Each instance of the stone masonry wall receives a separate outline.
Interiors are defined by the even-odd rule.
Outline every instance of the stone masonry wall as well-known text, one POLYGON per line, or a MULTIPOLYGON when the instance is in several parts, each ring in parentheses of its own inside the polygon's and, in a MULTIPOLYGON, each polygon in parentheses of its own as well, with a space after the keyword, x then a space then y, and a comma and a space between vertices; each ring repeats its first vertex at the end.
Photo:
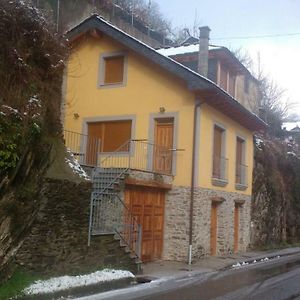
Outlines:
POLYGON ((137 266, 112 235, 92 237, 91 247, 87 247, 88 237, 89 211, 91 186, 90 182, 76 183, 65 180, 60 180, 48 179, 43 186, 39 201, 41 201, 41 208, 32 227, 23 244, 16 256, 16 262, 28 270, 33 272, 51 274, 51 275, 74 274, 82 273, 96 270, 105 267, 111 267, 124 268, 136 272, 137 266))
MULTIPOLYGON (((210 242, 211 212, 212 198, 217 197, 225 198, 218 206, 218 222, 217 255, 225 255, 233 252, 234 240, 234 214, 235 200, 244 200, 245 202, 240 208, 239 251, 246 251, 250 242, 250 213, 251 197, 239 194, 200 188, 196 188, 194 200, 193 241, 193 253, 192 251, 193 261, 205 256, 210 255, 210 242)), ((189 234, 190 187, 174 187, 166 196, 165 214, 164 248, 163 259, 170 260, 187 261, 188 254, 189 234)))

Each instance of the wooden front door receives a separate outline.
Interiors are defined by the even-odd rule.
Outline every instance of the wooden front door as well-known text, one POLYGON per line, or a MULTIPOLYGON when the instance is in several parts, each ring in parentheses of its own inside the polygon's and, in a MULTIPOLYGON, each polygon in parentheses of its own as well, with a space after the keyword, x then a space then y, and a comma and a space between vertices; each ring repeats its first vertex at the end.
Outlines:
POLYGON ((137 187, 129 187, 125 193, 125 202, 134 216, 136 216, 138 222, 142 227, 142 237, 141 258, 143 262, 151 261, 161 258, 163 247, 163 236, 164 214, 164 208, 165 196, 164 192, 156 189, 137 187))
POLYGON ((153 151, 153 170, 159 172, 169 174, 172 172, 172 159, 173 153, 171 149, 173 148, 174 123, 174 118, 161 118, 155 120, 154 148, 153 151))
POLYGON ((211 223, 210 242, 210 251, 212 256, 215 256, 217 253, 217 235, 218 219, 217 215, 218 209, 218 204, 213 202, 211 208, 211 223))
POLYGON ((234 253, 237 253, 239 250, 239 234, 240 212, 240 208, 238 204, 235 204, 234 215, 234 253))

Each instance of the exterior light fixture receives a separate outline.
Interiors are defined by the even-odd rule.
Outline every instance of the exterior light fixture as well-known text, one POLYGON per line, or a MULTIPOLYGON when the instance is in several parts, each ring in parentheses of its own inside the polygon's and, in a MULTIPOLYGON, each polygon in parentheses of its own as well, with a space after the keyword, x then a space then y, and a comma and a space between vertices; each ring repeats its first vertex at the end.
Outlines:
POLYGON ((74 113, 73 115, 74 119, 78 119, 79 118, 79 114, 78 113, 74 113))
POLYGON ((159 109, 160 113, 165 113, 166 110, 165 107, 160 107, 159 109))

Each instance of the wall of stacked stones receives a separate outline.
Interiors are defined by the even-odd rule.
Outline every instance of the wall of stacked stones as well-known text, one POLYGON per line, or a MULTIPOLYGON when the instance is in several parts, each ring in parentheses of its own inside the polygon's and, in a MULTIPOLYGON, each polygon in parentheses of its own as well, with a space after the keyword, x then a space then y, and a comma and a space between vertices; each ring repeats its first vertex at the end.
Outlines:
POLYGON ((16 256, 16 262, 23 267, 32 272, 52 274, 58 275, 65 274, 77 274, 92 271, 106 267, 114 267, 127 269, 136 272, 138 267, 120 245, 119 241, 115 240, 113 235, 99 236, 92 238, 90 247, 88 247, 88 231, 90 202, 91 184, 88 182, 80 183, 76 183, 65 180, 54 180, 50 179, 45 182, 39 199, 41 207, 38 213, 31 229, 24 241, 16 256))
MULTIPOLYGON (((217 255, 224 255, 233 253, 234 241, 234 209, 236 200, 245 201, 240 207, 239 244, 239 251, 244 251, 248 248, 250 241, 250 219, 251 197, 239 194, 200 188, 195 189, 194 203, 193 224, 193 259, 198 259, 202 257, 210 255, 210 244, 211 212, 212 199, 217 198, 223 198, 223 201, 218 204, 218 218, 217 241, 217 255)), ((169 260, 186 261, 188 256, 189 236, 190 193, 190 187, 173 187, 171 191, 166 195, 165 214, 164 247, 163 258, 169 260)))

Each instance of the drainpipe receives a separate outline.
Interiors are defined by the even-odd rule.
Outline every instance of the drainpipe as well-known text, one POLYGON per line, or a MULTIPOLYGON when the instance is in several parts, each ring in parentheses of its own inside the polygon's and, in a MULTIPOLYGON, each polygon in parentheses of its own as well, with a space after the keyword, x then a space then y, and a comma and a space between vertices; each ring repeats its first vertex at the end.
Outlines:
POLYGON ((192 158, 191 179, 190 200, 190 206, 189 227, 189 245, 188 260, 188 264, 191 265, 192 261, 192 254, 193 232, 193 221, 194 201, 194 192, 196 184, 196 172, 196 164, 198 164, 197 155, 198 157, 198 149, 200 134, 199 136, 198 128, 197 126, 200 119, 200 107, 201 103, 199 97, 196 97, 195 102, 194 111, 193 132, 193 141, 192 158))

